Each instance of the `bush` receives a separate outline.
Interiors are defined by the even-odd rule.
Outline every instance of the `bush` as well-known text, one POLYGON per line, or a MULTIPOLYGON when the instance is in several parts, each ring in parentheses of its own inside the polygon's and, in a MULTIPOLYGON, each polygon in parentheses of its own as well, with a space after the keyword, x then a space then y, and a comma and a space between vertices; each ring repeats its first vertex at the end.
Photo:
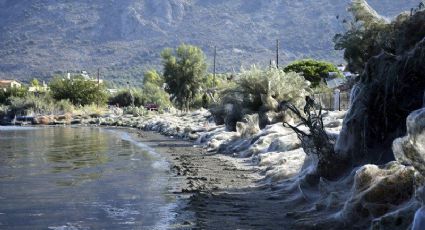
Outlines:
POLYGON ((282 70, 276 68, 260 69, 253 66, 250 70, 242 71, 237 78, 235 86, 223 91, 220 96, 220 103, 210 109, 215 119, 219 123, 224 122, 229 130, 235 130, 236 122, 240 121, 247 114, 259 113, 262 120, 260 125, 264 126, 266 118, 265 114, 269 111, 277 111, 280 101, 287 101, 300 106, 303 104, 305 95, 310 94, 311 90, 309 87, 310 83, 297 73, 291 72, 287 73, 282 70))
POLYGON ((12 97, 24 97, 26 96, 28 92, 26 88, 22 87, 18 88, 11 88, 6 90, 0 89, 0 104, 6 104, 9 98, 12 97))
POLYGON ((72 112, 74 109, 73 105, 67 100, 55 101, 51 96, 47 94, 39 96, 38 97, 34 95, 30 94, 24 97, 10 97, 8 100, 8 104, 12 114, 16 115, 17 114, 23 115, 46 114, 61 114, 65 113, 72 112))
POLYGON ((117 104, 121 107, 123 107, 132 106, 134 102, 134 106, 143 106, 144 104, 144 100, 142 95, 143 94, 136 90, 129 91, 131 90, 121 90, 116 94, 109 98, 109 104, 112 105, 117 105, 117 104))
POLYGON ((75 105, 83 105, 97 104, 101 105, 105 104, 107 100, 107 96, 104 85, 99 85, 94 81, 87 80, 80 76, 76 76, 71 79, 64 79, 56 77, 50 83, 50 87, 53 98, 57 100, 68 100, 75 105))
POLYGON ((129 107, 125 107, 123 113, 126 114, 130 114, 134 116, 142 116, 148 113, 148 110, 143 107, 139 107, 133 106, 135 107, 130 106, 129 107))
POLYGON ((323 80, 329 77, 329 72, 336 72, 340 77, 343 74, 331 63, 323 61, 319 61, 308 59, 304 60, 296 61, 283 68, 285 72, 294 72, 302 74, 304 78, 312 83, 312 87, 318 87, 323 80))
POLYGON ((171 103, 169 94, 164 91, 161 87, 155 84, 148 82, 146 83, 145 83, 142 89, 142 95, 141 93, 142 98, 142 102, 144 105, 149 104, 155 104, 161 107, 170 107, 171 103))

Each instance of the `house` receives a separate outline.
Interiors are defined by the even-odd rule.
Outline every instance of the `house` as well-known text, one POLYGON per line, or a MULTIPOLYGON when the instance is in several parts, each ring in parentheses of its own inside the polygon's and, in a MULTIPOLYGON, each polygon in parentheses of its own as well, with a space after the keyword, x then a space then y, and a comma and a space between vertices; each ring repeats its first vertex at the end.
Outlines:
POLYGON ((22 84, 15 80, 0 80, 0 89, 6 90, 10 88, 19 88, 23 85, 22 84))
MULTIPOLYGON (((92 78, 88 73, 87 71, 81 71, 78 75, 82 77, 84 80, 94 82, 99 84, 103 84, 104 83, 103 80, 99 79, 92 78)), ((71 73, 68 72, 67 75, 67 79, 71 79, 71 73)))

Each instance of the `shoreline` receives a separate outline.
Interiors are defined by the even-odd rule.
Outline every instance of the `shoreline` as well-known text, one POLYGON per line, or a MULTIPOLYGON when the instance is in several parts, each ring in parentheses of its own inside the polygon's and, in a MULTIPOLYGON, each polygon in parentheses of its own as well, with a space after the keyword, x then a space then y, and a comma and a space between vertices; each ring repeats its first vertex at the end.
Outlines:
MULTIPOLYGON (((208 111, 202 110, 182 115, 170 114, 157 114, 144 117, 122 116, 96 118, 95 124, 86 124, 74 126, 90 126, 124 130, 138 141, 147 145, 165 158, 171 165, 171 176, 183 182, 171 190, 178 202, 175 221, 171 223, 170 229, 282 229, 282 225, 287 229, 359 229, 396 226, 407 227, 412 223, 414 213, 419 205, 413 194, 414 169, 394 161, 381 165, 364 165, 353 169, 346 175, 336 181, 332 181, 311 176, 315 169, 317 159, 305 153, 295 133, 280 123, 269 125, 251 136, 244 137, 238 132, 226 131, 225 127, 208 122, 210 115, 208 111), (401 186, 406 191, 397 189, 394 184, 401 186), (389 201, 382 205, 383 196, 389 201), (109 126, 111 122, 118 125, 109 126)), ((326 111, 323 118, 324 126, 328 135, 335 138, 339 135, 345 115, 345 111, 326 111)))
MULTIPOLYGON (((243 160, 236 162, 228 157, 220 154, 207 152, 206 150, 192 141, 169 137, 153 131, 145 131, 132 128, 123 127, 118 129, 128 133, 135 140, 143 143, 152 148, 166 160, 170 165, 170 177, 176 180, 179 183, 172 182, 171 192, 176 196, 177 207, 175 220, 170 224, 170 229, 177 229, 198 228, 202 226, 199 216, 199 208, 204 205, 193 201, 197 200, 209 198, 223 194, 229 194, 236 191, 241 192, 248 191, 259 187, 258 182, 261 178, 257 167, 243 160)), ((219 229, 226 229, 226 226, 220 225, 219 229)), ((114 127, 102 127, 109 129, 117 129, 114 127)))

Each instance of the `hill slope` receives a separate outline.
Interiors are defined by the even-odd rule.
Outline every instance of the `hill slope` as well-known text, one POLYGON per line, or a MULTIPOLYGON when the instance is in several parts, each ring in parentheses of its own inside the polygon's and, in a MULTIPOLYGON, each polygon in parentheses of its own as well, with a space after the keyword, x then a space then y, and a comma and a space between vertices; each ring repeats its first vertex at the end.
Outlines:
MULTIPOLYGON (((250 1, 236 0, 94 0, 34 0, 30 1, 0 0, 0 77, 28 80, 36 76, 44 78, 60 72, 84 70, 94 73, 98 67, 107 78, 124 82, 135 77, 139 78, 144 68, 157 67, 160 63, 159 52, 166 47, 174 47, 183 42, 201 46, 211 61, 214 44, 218 46, 218 71, 228 71, 253 64, 266 65, 274 56, 274 43, 277 38, 281 40, 281 63, 304 57, 311 57, 329 60, 337 63, 342 62, 342 54, 333 50, 332 36, 343 28, 335 16, 348 17, 345 11, 349 0, 254 0, 250 1)), ((417 5, 418 0, 369 0, 370 4, 381 14, 391 17, 403 10, 407 10, 417 5)))

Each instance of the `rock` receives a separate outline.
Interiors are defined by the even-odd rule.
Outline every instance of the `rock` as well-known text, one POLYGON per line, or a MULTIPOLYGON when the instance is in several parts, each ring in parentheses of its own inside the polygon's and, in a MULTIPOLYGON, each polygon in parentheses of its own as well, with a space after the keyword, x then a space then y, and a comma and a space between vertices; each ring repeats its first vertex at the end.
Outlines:
POLYGON ((421 176, 425 176, 425 108, 423 108, 413 112, 408 116, 406 121, 407 127, 407 136, 400 138, 396 139, 393 143, 393 149, 394 155, 397 160, 403 164, 407 165, 411 165, 423 175, 421 176))
POLYGON ((71 122, 72 125, 82 124, 82 120, 80 119, 73 119, 71 122))
POLYGON ((53 124, 54 121, 52 117, 46 116, 40 116, 42 117, 37 117, 36 119, 38 124, 44 125, 48 125, 53 124))

